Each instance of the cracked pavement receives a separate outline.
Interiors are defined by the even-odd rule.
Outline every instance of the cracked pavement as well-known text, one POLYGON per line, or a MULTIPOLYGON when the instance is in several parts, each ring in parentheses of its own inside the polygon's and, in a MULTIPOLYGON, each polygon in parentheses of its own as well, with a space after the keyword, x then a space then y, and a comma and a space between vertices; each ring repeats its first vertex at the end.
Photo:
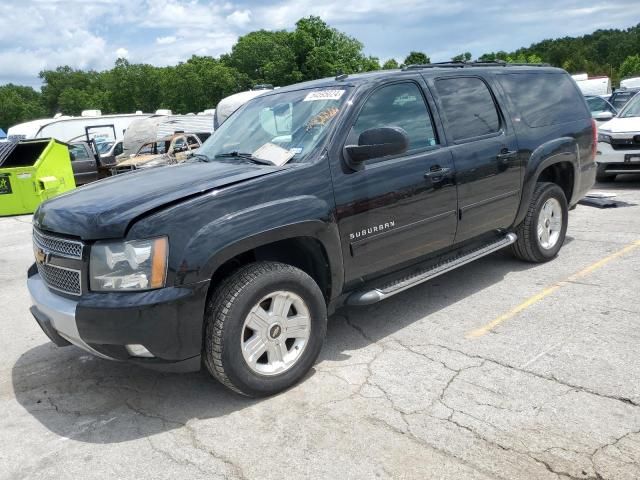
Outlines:
MULTIPOLYGON (((567 242, 556 260, 544 265, 522 264, 501 251, 370 307, 342 309, 330 318, 326 343, 318 363, 301 384, 275 397, 251 401, 231 393, 204 374, 164 374, 95 358, 74 347, 58 348, 48 341, 28 312, 26 270, 32 260, 29 217, 0 218, 0 479, 78 478, 231 479, 311 478, 496 479, 640 479, 640 296, 640 247, 573 281, 565 279, 640 238, 640 206, 601 210, 580 205, 570 216, 567 242), (467 335, 557 282, 563 286, 480 337, 471 338, 467 335)), ((620 200, 640 205, 640 178, 631 177, 596 189, 616 192, 620 200)))

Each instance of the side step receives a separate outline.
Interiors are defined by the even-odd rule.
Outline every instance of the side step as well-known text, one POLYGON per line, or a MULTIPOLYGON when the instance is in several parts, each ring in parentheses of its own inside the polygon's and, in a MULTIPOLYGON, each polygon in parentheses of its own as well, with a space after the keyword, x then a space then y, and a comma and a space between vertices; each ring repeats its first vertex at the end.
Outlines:
POLYGON ((356 291, 349 296, 346 301, 346 305, 360 306, 372 304, 378 302, 426 281, 494 252, 514 243, 518 239, 515 233, 507 233, 505 236, 494 242, 484 245, 460 255, 430 266, 416 269, 414 268, 409 275, 405 275, 374 287, 370 290, 356 291))

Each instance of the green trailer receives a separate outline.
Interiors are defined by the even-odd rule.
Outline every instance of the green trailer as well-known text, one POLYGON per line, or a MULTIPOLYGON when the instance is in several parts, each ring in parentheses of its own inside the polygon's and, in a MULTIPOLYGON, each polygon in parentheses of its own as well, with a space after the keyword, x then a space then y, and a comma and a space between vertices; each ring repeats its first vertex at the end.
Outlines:
POLYGON ((16 143, 6 142, 0 143, 0 216, 25 214, 33 213, 40 203, 76 187, 69 152, 68 145, 53 139, 39 139, 22 141, 16 143))

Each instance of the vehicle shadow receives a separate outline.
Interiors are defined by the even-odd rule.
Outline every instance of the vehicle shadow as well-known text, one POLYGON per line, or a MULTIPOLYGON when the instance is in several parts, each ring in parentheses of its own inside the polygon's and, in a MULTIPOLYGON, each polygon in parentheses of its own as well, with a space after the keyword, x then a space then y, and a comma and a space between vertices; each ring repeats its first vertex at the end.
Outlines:
POLYGON ((596 190, 619 191, 622 192, 626 190, 635 190, 640 189, 640 174, 626 174, 624 175, 618 175, 614 181, 603 183, 596 183, 593 188, 596 190))
MULTIPOLYGON (((146 370, 132 365, 106 361, 92 356, 75 347, 57 348, 51 343, 45 343, 25 352, 12 368, 12 381, 16 399, 23 408, 49 430, 61 437, 71 438, 77 441, 102 444, 116 443, 149 436, 184 426, 191 420, 218 418, 249 408, 264 400, 247 399, 234 394, 210 378, 206 372, 186 374, 169 374, 146 370)), ((366 338, 354 330, 343 310, 330 317, 326 342, 316 367, 322 369, 322 361, 342 362, 348 360, 361 349, 419 320, 428 321, 429 315, 500 282, 509 272, 526 270, 535 266, 514 259, 506 253, 498 252, 400 294, 384 302, 359 310, 358 317, 366 320, 369 309, 382 309, 375 315, 376 321, 366 325, 366 338)), ((304 386, 314 374, 323 375, 312 369, 302 385, 285 394, 310 395, 304 386)), ((356 312, 356 308, 347 308, 346 312, 356 312)), ((318 383, 310 382, 317 389, 318 383)))

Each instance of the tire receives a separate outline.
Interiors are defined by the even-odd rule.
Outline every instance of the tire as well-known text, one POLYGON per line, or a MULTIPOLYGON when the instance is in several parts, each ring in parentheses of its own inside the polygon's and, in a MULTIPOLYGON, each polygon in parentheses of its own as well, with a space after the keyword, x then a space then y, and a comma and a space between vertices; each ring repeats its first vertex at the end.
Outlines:
POLYGON ((275 262, 257 262, 242 267, 225 280, 211 298, 205 312, 205 335, 203 351, 204 362, 210 374, 224 385, 237 393, 251 397, 262 397, 275 394, 294 385, 311 369, 319 354, 326 334, 327 316, 326 304, 322 292, 314 280, 303 271, 292 266, 275 262), (299 338, 287 338, 295 333, 299 338), (276 315, 278 309, 286 313, 276 315), (265 347, 262 354, 262 342, 265 347))
POLYGON ((512 252, 518 258, 525 261, 536 263, 547 262, 555 257, 564 243, 567 228, 568 218, 567 200, 563 191, 556 183, 538 183, 534 191, 529 208, 524 220, 515 230, 518 237, 517 241, 512 245, 512 252), (550 232, 547 238, 544 233, 541 238, 538 233, 538 229, 540 221, 546 222, 541 226, 545 231, 550 232), (555 217, 547 218, 547 211, 556 212, 555 217), (558 212, 562 213, 559 223, 556 219, 558 212), (550 225, 556 225, 555 230, 550 225), (545 224, 549 218, 549 225, 545 224), (545 212, 541 213, 544 206, 545 212), (545 239, 550 240, 545 243, 545 239))
POLYGON ((613 182, 616 178, 616 174, 610 174, 606 173, 606 165, 600 164, 597 165, 596 177, 596 181, 602 183, 613 182))

